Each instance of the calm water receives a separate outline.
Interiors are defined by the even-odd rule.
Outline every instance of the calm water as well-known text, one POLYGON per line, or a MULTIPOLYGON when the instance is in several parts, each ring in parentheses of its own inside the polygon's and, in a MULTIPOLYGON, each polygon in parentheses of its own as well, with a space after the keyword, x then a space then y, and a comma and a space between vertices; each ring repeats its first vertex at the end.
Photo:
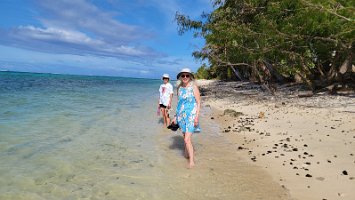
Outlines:
MULTIPOLYGON (((71 197, 79 197, 83 198, 104 195, 109 195, 108 182, 117 181, 125 176, 137 176, 158 173, 154 168, 160 156, 152 156, 157 145, 153 138, 160 126, 155 115, 155 108, 157 96, 157 89, 161 81, 153 80, 125 78, 74 76, 42 74, 0 72, 0 81, 0 199, 13 198, 40 199, 71 197)), ((131 180, 120 180, 123 188, 136 184, 131 180)))
POLYGON ((92 200, 121 199, 125 200, 138 199, 176 200, 185 199, 286 199, 279 187, 257 168, 244 163, 235 153, 236 145, 227 141, 220 134, 219 127, 211 119, 211 112, 208 106, 203 106, 201 116, 201 125, 203 132, 193 136, 196 166, 193 170, 186 169, 187 161, 183 156, 184 147, 181 135, 163 128, 156 114, 158 91, 161 81, 155 80, 124 78, 57 75, 5 72, 0 72, 0 200, 17 200, 88 199, 92 200))

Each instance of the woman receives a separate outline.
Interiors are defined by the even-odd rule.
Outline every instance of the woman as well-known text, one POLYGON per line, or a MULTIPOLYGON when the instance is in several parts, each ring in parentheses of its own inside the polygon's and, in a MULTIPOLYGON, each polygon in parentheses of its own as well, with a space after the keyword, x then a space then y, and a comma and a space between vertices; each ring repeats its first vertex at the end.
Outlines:
POLYGON ((176 112, 176 120, 178 124, 182 131, 184 139, 185 147, 185 157, 189 159, 189 163, 188 168, 192 168, 195 165, 194 160, 194 151, 191 139, 192 134, 195 132, 195 128, 197 128, 199 123, 200 101, 200 93, 198 88, 196 84, 194 84, 194 77, 189 68, 183 68, 177 76, 177 78, 180 82, 177 89, 178 99, 177 107, 176 112))
POLYGON ((169 83, 169 79, 170 79, 168 74, 163 74, 162 78, 163 82, 164 83, 160 85, 159 92, 160 93, 158 103, 158 109, 160 109, 160 113, 162 113, 164 123, 164 127, 168 127, 166 126, 170 124, 170 118, 168 114, 168 109, 170 109, 172 101, 173 95, 173 86, 169 83))

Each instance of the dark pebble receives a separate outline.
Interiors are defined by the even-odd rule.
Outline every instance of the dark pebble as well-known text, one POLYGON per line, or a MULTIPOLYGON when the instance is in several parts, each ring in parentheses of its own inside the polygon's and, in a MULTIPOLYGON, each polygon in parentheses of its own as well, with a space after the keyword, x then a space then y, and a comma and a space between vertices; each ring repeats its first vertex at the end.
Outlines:
POLYGON ((211 117, 211 119, 214 119, 214 117, 211 117))
POLYGON ((348 175, 347 171, 345 170, 343 171, 342 172, 343 175, 348 175))
POLYGON ((312 175, 308 174, 306 174, 305 177, 312 177, 312 175))

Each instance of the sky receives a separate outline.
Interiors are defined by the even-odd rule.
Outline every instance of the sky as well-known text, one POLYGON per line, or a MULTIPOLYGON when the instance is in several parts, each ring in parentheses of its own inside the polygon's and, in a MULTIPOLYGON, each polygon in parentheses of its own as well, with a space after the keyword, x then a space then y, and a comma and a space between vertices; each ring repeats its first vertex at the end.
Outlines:
POLYGON ((202 38, 194 38, 191 31, 178 36, 178 27, 174 19, 176 11, 193 19, 200 19, 201 14, 212 10, 211 0, 54 0, 0 0, 0 71, 12 71, 69 74, 115 76, 146 78, 160 78, 163 73, 168 73, 172 78, 183 68, 187 67, 195 71, 203 64, 192 57, 192 52, 201 48, 205 42, 202 38))

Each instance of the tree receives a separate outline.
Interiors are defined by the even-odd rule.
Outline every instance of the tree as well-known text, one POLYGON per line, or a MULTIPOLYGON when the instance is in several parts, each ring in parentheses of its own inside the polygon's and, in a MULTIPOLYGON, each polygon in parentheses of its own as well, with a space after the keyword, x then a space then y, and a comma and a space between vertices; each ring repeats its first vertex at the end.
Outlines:
POLYGON ((354 1, 338 0, 214 0, 215 11, 208 13, 202 13, 202 20, 192 20, 187 16, 176 13, 176 18, 180 34, 190 30, 194 31, 195 37, 203 37, 206 42, 205 47, 192 53, 194 57, 202 60, 207 59, 211 65, 217 68, 218 73, 222 73, 226 78, 232 69, 238 79, 256 80, 260 82, 271 81, 279 82, 288 79, 292 80, 295 75, 300 76, 305 83, 313 90, 338 82, 345 84, 351 83, 354 79, 354 73, 350 70, 353 63, 355 28, 354 17, 354 1))

